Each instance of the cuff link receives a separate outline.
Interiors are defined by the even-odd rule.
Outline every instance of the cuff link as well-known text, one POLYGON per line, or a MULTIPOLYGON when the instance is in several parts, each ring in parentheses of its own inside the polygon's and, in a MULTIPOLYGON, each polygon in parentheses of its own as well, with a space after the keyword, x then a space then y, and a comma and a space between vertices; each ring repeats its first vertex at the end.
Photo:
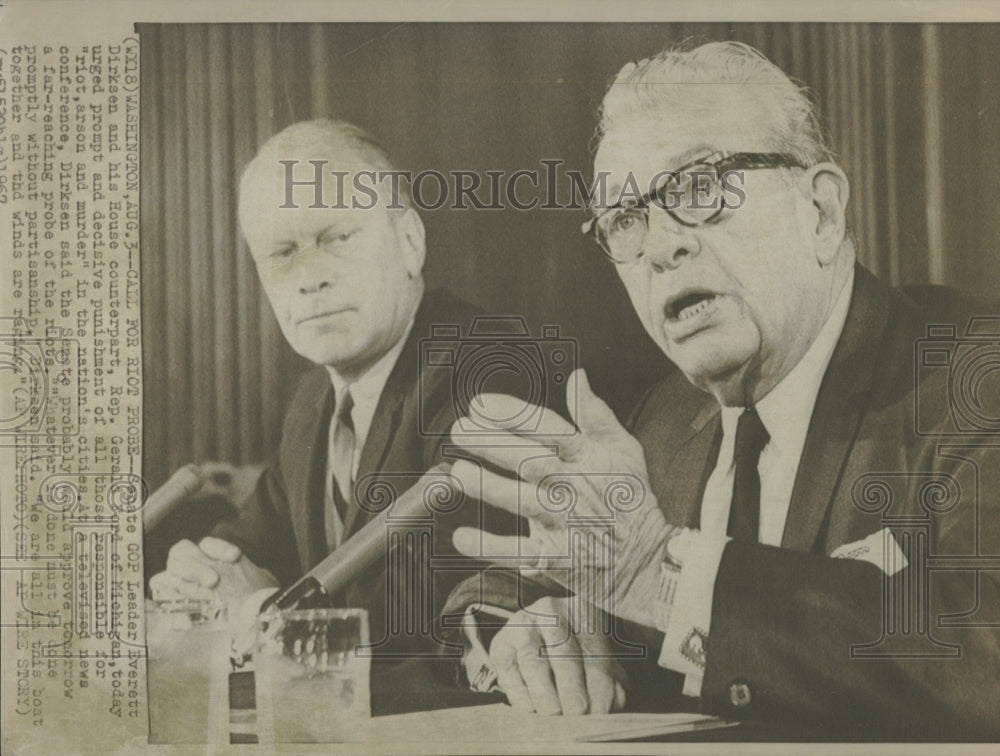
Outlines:
POLYGON ((750 686, 745 682, 739 681, 735 681, 729 685, 729 695, 732 706, 736 708, 743 708, 750 704, 752 697, 750 686))

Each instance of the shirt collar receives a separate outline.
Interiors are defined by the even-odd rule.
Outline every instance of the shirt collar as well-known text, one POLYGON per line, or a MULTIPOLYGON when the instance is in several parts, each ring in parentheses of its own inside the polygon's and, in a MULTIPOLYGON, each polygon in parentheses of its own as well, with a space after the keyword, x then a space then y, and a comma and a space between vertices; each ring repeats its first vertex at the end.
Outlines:
MULTIPOLYGON (((853 276, 849 276, 838 296, 830 315, 806 353, 787 375, 756 403, 755 408, 770 436, 769 445, 777 451, 800 448, 806 434, 821 383, 845 324, 853 290, 853 276)), ((739 417, 744 407, 722 407, 722 420, 725 437, 734 438, 739 417)))
POLYGON ((413 327, 412 318, 397 343, 359 378, 353 382, 348 382, 331 367, 326 366, 335 392, 335 418, 339 412, 347 389, 349 389, 356 410, 365 409, 366 414, 372 414, 392 370, 395 365, 413 327))

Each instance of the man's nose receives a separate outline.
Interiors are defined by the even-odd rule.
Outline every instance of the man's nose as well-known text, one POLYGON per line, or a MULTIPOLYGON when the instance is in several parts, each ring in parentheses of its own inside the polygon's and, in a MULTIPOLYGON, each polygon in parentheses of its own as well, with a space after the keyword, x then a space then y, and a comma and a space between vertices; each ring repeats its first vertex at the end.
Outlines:
POLYGON ((303 295, 308 295, 333 286, 336 276, 329 266, 323 255, 314 247, 301 250, 295 257, 293 275, 293 279, 299 293, 303 295))
POLYGON ((656 273, 676 269, 688 258, 696 257, 701 251, 701 243, 695 228, 682 225, 666 212, 657 208, 649 208, 648 229, 643 246, 643 256, 656 273))

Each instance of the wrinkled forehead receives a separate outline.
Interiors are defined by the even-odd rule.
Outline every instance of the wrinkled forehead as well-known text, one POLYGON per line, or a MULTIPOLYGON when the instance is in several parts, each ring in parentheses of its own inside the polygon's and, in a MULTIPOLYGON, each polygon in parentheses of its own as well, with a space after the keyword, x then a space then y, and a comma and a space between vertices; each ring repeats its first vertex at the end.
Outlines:
POLYGON ((649 85, 631 108, 620 107, 606 114, 604 134, 594 158, 594 177, 604 174, 611 194, 617 194, 629 179, 643 186, 658 172, 677 168, 703 155, 720 150, 731 152, 758 152, 767 150, 768 138, 773 133, 774 113, 767 105, 768 99, 755 96, 751 85, 716 84, 672 85, 649 85))

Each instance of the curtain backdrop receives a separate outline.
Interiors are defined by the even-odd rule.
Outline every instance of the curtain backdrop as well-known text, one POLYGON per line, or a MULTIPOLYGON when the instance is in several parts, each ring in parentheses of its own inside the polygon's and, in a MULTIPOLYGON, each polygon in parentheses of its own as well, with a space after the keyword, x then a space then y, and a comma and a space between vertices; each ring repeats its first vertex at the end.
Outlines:
MULTIPOLYGON (((264 298, 236 222, 235 193, 241 168, 268 137, 292 122, 325 115, 345 119, 369 128, 409 170, 540 170, 543 160, 562 160, 564 168, 588 172, 596 110, 612 75, 624 64, 691 36, 748 41, 813 90, 838 159, 852 181, 851 216, 862 262, 892 283, 942 282, 994 297, 1000 266, 996 251, 1000 89, 1000 27, 984 25, 720 24, 373 24, 237 25, 141 25, 142 284, 146 476, 151 487, 189 460, 220 459, 243 463, 263 460, 277 442, 282 412, 304 363, 286 346, 264 298)), ((579 232, 583 211, 450 210, 446 207, 422 213, 428 232, 427 280, 496 313, 523 315, 533 330, 552 323, 576 340, 595 387, 623 415, 643 388, 669 367, 642 331, 612 268, 579 232)))

